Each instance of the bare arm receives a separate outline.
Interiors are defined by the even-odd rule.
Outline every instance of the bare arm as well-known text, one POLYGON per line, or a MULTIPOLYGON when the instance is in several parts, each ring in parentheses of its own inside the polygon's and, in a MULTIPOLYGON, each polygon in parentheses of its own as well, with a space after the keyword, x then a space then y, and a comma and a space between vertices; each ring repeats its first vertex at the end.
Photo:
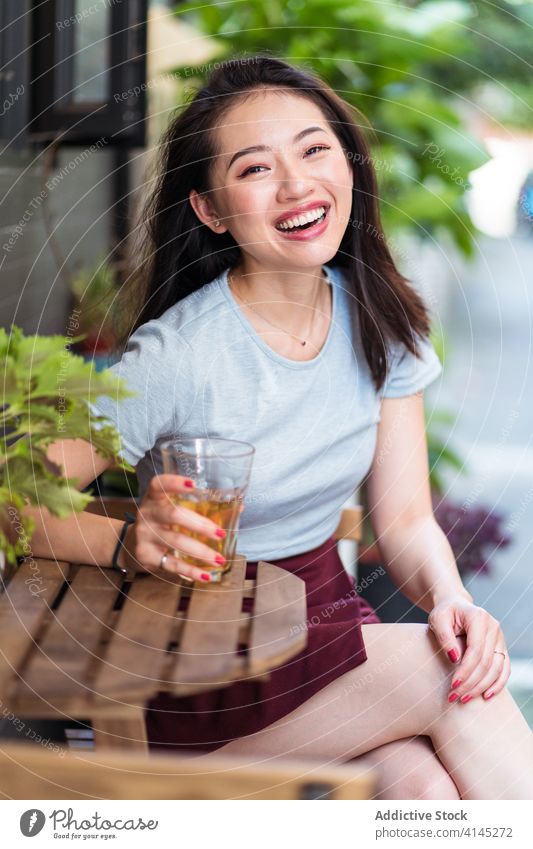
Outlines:
MULTIPOLYGON (((192 537, 191 532, 217 543, 226 533, 211 520, 181 506, 174 506, 171 500, 172 494, 192 491, 185 484, 185 477, 178 475, 154 475, 138 510, 136 522, 129 527, 118 560, 120 565, 157 572, 163 553, 175 548, 175 555, 169 556, 164 569, 198 580, 209 581, 211 576, 200 566, 191 565, 180 557, 181 553, 194 557, 212 567, 217 566, 219 554, 215 548, 192 537), (183 527, 187 532, 177 531, 177 527, 183 527)), ((36 523, 36 529, 31 541, 32 556, 110 567, 113 555, 124 521, 84 512, 75 513, 63 519, 52 516, 46 508, 26 507, 24 513, 33 517, 36 523)), ((111 460, 101 457, 87 441, 78 439, 59 441, 50 446, 47 453, 51 460, 61 466, 66 477, 78 479, 78 489, 84 488, 110 465, 111 460)))
MULTIPOLYGON (((123 523, 119 520, 95 515, 86 512, 74 513, 63 520, 51 515, 45 507, 32 506, 24 508, 24 514, 29 515, 35 520, 36 528, 31 541, 32 556, 110 566, 114 549, 123 523)), ((83 489, 111 464, 111 459, 101 457, 86 440, 76 439, 74 440, 61 440, 48 447, 47 453, 50 459, 63 468, 65 477, 78 479, 78 489, 83 489)))
POLYGON ((399 398, 383 398, 376 451, 367 483, 367 490, 371 521, 378 545, 388 572, 394 582, 412 602, 428 612, 444 598, 458 595, 471 602, 472 598, 462 583, 452 550, 446 536, 434 518, 430 493, 427 442, 425 432, 423 397, 422 392, 399 398))

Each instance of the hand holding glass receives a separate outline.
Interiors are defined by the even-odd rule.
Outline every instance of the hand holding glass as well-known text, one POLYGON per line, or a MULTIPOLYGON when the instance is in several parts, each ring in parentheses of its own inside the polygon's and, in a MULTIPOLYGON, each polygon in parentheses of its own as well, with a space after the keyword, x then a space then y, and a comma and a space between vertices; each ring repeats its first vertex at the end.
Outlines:
POLYGON ((207 565, 189 554, 180 553, 180 559, 195 566, 200 566, 210 573, 212 582, 220 581, 224 573, 230 570, 236 551, 237 534, 241 510, 250 477, 255 449, 250 443, 215 437, 193 437, 167 441, 161 445, 164 473, 182 475, 192 479, 196 485, 190 492, 173 494, 170 498, 174 504, 191 510, 210 519, 227 532, 225 538, 215 542, 211 538, 182 525, 172 525, 173 530, 187 535, 214 548, 227 561, 217 566, 207 565))

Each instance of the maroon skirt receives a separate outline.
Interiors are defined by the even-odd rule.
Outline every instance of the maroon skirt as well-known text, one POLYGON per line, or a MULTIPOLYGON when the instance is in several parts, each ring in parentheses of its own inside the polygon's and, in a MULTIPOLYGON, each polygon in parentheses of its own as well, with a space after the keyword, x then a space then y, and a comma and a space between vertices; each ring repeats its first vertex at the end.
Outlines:
MULTIPOLYGON (((295 556, 269 561, 297 575, 305 581, 307 600, 307 646, 302 652, 271 672, 268 680, 239 681, 227 687, 193 696, 176 697, 162 692, 147 703, 146 724, 150 749, 205 752, 214 750, 233 740, 259 731, 292 711, 337 678, 364 662, 367 658, 360 623, 379 623, 380 619, 367 602, 358 595, 353 579, 347 574, 340 559, 335 539, 331 537, 317 548, 295 556)), ((255 578, 257 562, 248 562, 246 578, 255 578)))

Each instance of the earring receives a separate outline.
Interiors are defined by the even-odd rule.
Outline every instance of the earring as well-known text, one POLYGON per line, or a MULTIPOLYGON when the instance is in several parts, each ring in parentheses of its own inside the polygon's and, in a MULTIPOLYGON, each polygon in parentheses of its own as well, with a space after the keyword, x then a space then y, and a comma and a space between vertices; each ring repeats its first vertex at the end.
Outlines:
POLYGON ((215 223, 215 227, 216 227, 220 226, 220 222, 221 224, 220 220, 217 220, 215 223))

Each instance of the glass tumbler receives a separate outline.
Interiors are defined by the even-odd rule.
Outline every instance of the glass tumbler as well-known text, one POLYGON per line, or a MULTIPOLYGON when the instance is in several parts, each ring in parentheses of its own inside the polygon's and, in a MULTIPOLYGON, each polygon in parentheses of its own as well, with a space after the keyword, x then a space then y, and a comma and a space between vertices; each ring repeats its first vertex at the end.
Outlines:
POLYGON ((172 494, 171 499, 173 503, 207 517, 226 531, 226 537, 218 541, 178 524, 172 526, 173 530, 187 535, 208 545, 223 556, 227 562, 221 566, 213 566, 193 556, 180 552, 180 559, 209 572, 212 582, 219 582, 225 572, 230 571, 236 550, 237 534, 242 504, 250 479, 255 448, 251 443, 216 437, 189 437, 170 440, 160 444, 164 473, 190 477, 194 482, 196 487, 189 492, 172 494))

